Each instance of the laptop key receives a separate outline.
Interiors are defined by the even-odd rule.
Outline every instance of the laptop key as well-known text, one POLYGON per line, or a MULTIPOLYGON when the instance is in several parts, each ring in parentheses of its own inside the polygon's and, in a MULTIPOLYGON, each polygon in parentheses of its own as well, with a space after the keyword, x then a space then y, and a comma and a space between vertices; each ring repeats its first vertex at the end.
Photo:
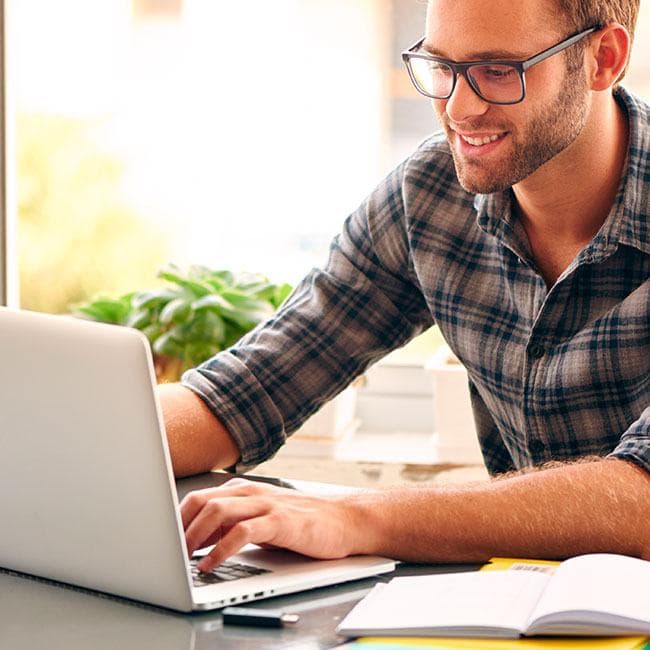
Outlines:
POLYGON ((202 586, 220 583, 262 574, 270 572, 270 570, 259 567, 228 561, 217 567, 213 571, 205 573, 198 570, 194 561, 191 566, 193 582, 195 586, 202 586))

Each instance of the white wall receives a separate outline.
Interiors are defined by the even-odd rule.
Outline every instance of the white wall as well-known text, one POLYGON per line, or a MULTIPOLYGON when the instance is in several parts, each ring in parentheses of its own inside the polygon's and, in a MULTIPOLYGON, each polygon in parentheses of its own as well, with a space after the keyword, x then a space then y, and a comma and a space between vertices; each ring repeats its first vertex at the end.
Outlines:
POLYGON ((219 2, 212 0, 184 0, 180 18, 168 21, 132 21, 130 0, 12 0, 18 17, 16 28, 21 37, 15 54, 19 73, 18 98, 23 109, 98 117, 104 120, 103 144, 115 151, 126 164, 125 191, 139 212, 174 230, 175 261, 263 271, 280 280, 296 281, 312 265, 323 262, 327 244, 343 221, 385 173, 383 146, 387 105, 380 65, 385 49, 380 0, 259 0, 219 2))

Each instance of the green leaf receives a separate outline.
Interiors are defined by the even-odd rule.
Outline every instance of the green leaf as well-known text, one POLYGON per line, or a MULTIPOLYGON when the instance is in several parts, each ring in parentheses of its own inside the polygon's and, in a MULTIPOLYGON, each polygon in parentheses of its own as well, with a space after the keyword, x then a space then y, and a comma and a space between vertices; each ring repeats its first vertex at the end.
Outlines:
POLYGON ((191 304, 195 312, 209 311, 220 316, 224 319, 237 324, 247 330, 251 329, 257 322, 254 318, 220 296, 214 295, 210 295, 202 298, 191 304))
POLYGON ((258 311, 268 313, 270 313, 271 308, 268 302, 250 296, 242 292, 238 292, 233 290, 230 290, 222 292, 222 297, 230 302, 237 309, 249 311, 258 311))
POLYGON ((227 270, 216 270, 200 265, 193 266, 186 272, 171 263, 157 274, 173 286, 131 293, 114 300, 104 298, 78 307, 78 312, 96 320, 127 325, 138 328, 147 336, 155 353, 181 359, 184 366, 199 363, 217 352, 234 344, 260 322, 270 317, 293 289, 289 284, 278 285, 271 283, 266 276, 258 273, 235 274, 227 270))
POLYGON ((207 281, 214 282, 214 284, 221 287, 232 286, 235 284, 235 277, 233 273, 229 271, 225 270, 213 270, 207 269, 205 277, 207 281))
POLYGON ((209 338, 220 350, 225 339, 226 333, 226 325, 222 317, 218 314, 214 312, 207 312, 205 315, 205 327, 209 334, 209 338))
POLYGON ((167 303, 160 313, 159 319, 162 324, 181 323, 189 316, 192 310, 190 303, 186 298, 176 298, 167 303))
POLYGON ((199 282, 194 281, 184 277, 173 267, 169 267, 158 272, 158 276, 185 289, 191 293, 196 297, 201 297, 210 293, 210 288, 199 282))
POLYGON ((223 280, 219 278, 213 277, 207 277, 202 280, 206 285, 210 287, 211 292, 219 294, 220 292, 232 286, 223 280))
POLYGON ((200 312, 206 310, 210 310, 219 313, 223 311, 234 311, 236 307, 226 300, 221 296, 216 294, 211 294, 198 299, 191 303, 191 308, 196 312, 200 312))
POLYGON ((164 331, 159 323, 152 323, 141 329, 141 330, 145 335, 148 339, 151 344, 152 344, 162 335, 164 331))
POLYGON ((224 320, 216 313, 209 311, 204 311, 193 319, 182 326, 183 334, 182 332, 183 339, 191 343, 197 342, 214 344, 220 347, 224 340, 226 332, 226 326, 224 320))
POLYGON ((231 291, 225 291, 222 296, 234 305, 236 312, 224 313, 224 316, 244 326, 246 323, 254 325, 266 319, 272 315, 274 310, 272 306, 268 302, 250 297, 244 294, 231 291))
POLYGON ((76 311, 95 320, 108 323, 117 324, 124 324, 129 311, 129 306, 122 299, 108 299, 102 298, 85 305, 81 305, 76 308, 76 311))
POLYGON ((251 326, 241 326, 237 324, 229 324, 226 331, 226 335, 224 339, 223 349, 227 349, 234 345, 246 334, 251 330, 251 326))
POLYGON ((188 367, 197 366, 210 358, 219 351, 218 346, 202 343, 194 343, 187 346, 185 359, 188 364, 188 367))
POLYGON ((105 322, 115 322, 108 320, 108 313, 102 308, 92 304, 87 304, 89 305, 77 306, 75 309, 75 313, 84 316, 93 320, 105 322))
POLYGON ((178 290, 174 290, 167 288, 163 288, 140 292, 134 295, 131 302, 134 308, 139 309, 153 309, 161 306, 167 303, 177 297, 179 293, 178 290))
POLYGON ((276 285, 267 282, 265 283, 258 283, 245 287, 238 287, 243 290, 248 294, 257 299, 263 300, 270 303, 276 291, 276 285))
POLYGON ((282 304, 293 291, 293 287, 287 283, 283 284, 275 287, 274 295, 271 300, 272 304, 277 310, 282 304))
POLYGON ((156 354, 159 354, 176 357, 183 359, 184 357, 184 349, 180 342, 176 340, 172 332, 166 332, 157 338, 153 344, 153 349, 156 354))
POLYGON ((145 309, 133 311, 126 319, 125 324, 126 326, 141 330, 151 324, 153 316, 151 312, 145 309))

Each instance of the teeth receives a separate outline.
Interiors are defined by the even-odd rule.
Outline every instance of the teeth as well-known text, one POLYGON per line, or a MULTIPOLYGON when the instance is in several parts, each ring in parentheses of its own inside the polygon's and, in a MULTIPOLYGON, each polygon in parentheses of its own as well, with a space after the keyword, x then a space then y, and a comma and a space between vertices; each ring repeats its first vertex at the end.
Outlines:
POLYGON ((499 133, 495 135, 488 136, 481 138, 474 138, 461 135, 462 139, 468 143, 474 146, 482 146, 490 143, 495 141, 501 137, 499 133))

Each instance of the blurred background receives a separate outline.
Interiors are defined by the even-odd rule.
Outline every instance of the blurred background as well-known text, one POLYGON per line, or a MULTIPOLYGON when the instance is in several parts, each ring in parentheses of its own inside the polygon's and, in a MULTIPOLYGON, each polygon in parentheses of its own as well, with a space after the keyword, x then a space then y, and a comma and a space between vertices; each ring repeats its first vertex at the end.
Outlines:
MULTIPOLYGON (((345 218, 384 175, 436 127, 430 104, 412 91, 399 54, 423 33, 425 0, 294 0, 236 2, 200 0, 5 0, 8 39, 7 82, 16 111, 14 123, 17 228, 20 306, 48 312, 64 312, 74 304, 100 294, 114 294, 156 284, 156 269, 168 262, 264 273, 273 281, 295 283, 310 267, 324 263, 330 241, 345 218)), ((643 3, 628 87, 650 100, 650 7, 643 3)))
MULTIPOLYGON (((288 284, 295 284, 311 267, 324 264, 331 240, 346 218, 383 177, 437 127, 430 103, 413 91, 399 54, 422 36, 427 0, 59 0, 0 0, 5 19, 5 90, 9 108, 6 172, 8 177, 10 304, 55 314, 73 311, 86 302, 86 316, 140 327, 150 337, 160 381, 173 380, 181 370, 224 346, 276 306, 288 284), (221 318, 195 304, 187 274, 199 264, 209 268, 201 279, 241 278, 221 293, 231 307, 221 318), (166 294, 166 304, 150 297, 166 294)), ((476 480, 485 473, 475 436, 464 369, 454 362, 435 327, 385 358, 305 424, 264 471, 270 474, 362 485, 429 480, 476 480), (306 469, 302 456, 313 458, 306 469)), ((627 87, 650 101, 650 3, 643 0, 627 87)), ((0 277, 1 294, 8 284, 0 277)))

